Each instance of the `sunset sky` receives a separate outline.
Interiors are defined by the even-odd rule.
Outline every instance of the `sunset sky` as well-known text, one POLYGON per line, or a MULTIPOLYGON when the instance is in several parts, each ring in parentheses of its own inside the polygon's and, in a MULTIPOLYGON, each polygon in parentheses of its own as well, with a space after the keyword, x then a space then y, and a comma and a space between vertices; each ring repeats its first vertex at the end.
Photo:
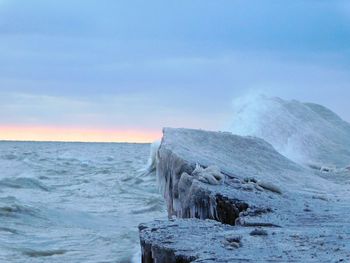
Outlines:
POLYGON ((257 92, 289 99, 295 99, 323 104, 338 113, 343 119, 350 121, 349 99, 350 91, 350 1, 344 0, 325 1, 321 0, 298 1, 262 0, 243 1, 227 0, 129 1, 65 0, 0 0, 0 140, 39 140, 148 142, 160 137, 162 126, 201 128, 214 130, 221 129, 232 117, 232 101, 239 96, 257 92))

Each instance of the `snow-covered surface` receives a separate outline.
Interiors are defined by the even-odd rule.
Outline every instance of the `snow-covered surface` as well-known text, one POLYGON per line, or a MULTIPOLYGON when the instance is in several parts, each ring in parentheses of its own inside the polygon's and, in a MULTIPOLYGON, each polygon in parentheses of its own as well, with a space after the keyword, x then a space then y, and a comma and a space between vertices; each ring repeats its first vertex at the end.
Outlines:
POLYGON ((185 219, 178 219, 169 221, 155 221, 151 223, 140 225, 141 242, 143 249, 144 262, 171 263, 180 262, 184 263, 193 262, 209 263, 214 262, 314 262, 350 262, 350 253, 349 230, 344 227, 340 228, 330 227, 322 229, 313 227, 308 225, 290 228, 268 228, 262 229, 246 227, 236 227, 222 224, 211 220, 185 219))
POLYGON ((162 141, 157 154, 157 176, 160 187, 167 203, 169 217, 211 219, 236 226, 232 229, 227 226, 219 226, 225 229, 222 234, 208 226, 201 229, 200 225, 205 223, 194 219, 176 222, 180 227, 174 226, 169 222, 154 223, 163 227, 159 234, 156 230, 146 235, 141 234, 141 241, 147 241, 152 251, 154 245, 163 247, 179 253, 194 256, 206 262, 211 262, 221 259, 225 262, 231 262, 232 258, 252 261, 272 259, 279 262, 294 260, 300 262, 328 262, 343 259, 350 262, 349 242, 350 238, 350 171, 343 170, 341 174, 330 171, 326 174, 320 171, 295 163, 277 152, 270 144, 259 138, 238 136, 227 132, 211 132, 199 130, 164 128, 162 141), (223 184, 211 184, 199 179, 195 170, 198 165, 204 168, 214 166, 225 176, 223 184), (225 253, 221 251, 222 235, 226 233, 226 228, 236 235, 241 235, 244 242, 232 251, 229 247, 225 253), (201 253, 189 243, 196 243, 197 236, 206 247, 201 253), (258 232, 268 231, 268 236, 252 237, 248 234, 258 226, 258 232), (208 233, 209 238, 200 238, 200 233, 208 233), (199 225, 198 233, 194 229, 199 225))
POLYGON ((239 135, 249 135, 261 138, 272 144, 280 153, 297 162, 302 164, 306 164, 318 169, 342 169, 350 164, 350 124, 343 120, 333 112, 325 107, 317 104, 309 103, 304 103, 294 100, 288 101, 278 98, 271 98, 263 96, 256 96, 237 100, 234 104, 234 113, 232 122, 227 130, 239 135))

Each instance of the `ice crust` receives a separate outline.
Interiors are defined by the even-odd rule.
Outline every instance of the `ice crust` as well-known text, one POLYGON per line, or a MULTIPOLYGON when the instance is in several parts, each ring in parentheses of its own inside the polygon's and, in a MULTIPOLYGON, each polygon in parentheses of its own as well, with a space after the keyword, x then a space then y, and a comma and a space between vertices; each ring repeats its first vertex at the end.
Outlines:
POLYGON ((252 227, 237 227, 226 225, 210 220, 186 219, 179 219, 167 221, 156 221, 138 226, 140 230, 143 261, 145 263, 185 263, 194 262, 209 263, 218 262, 225 263, 240 262, 244 263, 249 262, 312 262, 316 263, 343 262, 349 262, 349 243, 348 236, 337 229, 334 233, 332 228, 316 231, 311 227, 307 226, 304 228, 265 228, 264 230, 252 227))
MULTIPOLYGON (((162 142, 158 152, 157 172, 158 182, 164 197, 167 202, 169 217, 174 215, 183 218, 217 219, 222 216, 218 214, 217 205, 218 199, 222 197, 232 200, 237 200, 241 203, 249 203, 250 209, 267 207, 272 200, 277 198, 279 202, 288 202, 291 192, 297 192, 301 196, 307 197, 316 194, 322 195, 336 185, 319 176, 317 172, 312 172, 280 155, 272 146, 260 139, 252 137, 243 137, 221 132, 210 132, 199 130, 165 128, 162 142), (205 167, 217 167, 225 177, 225 183, 219 186, 203 182, 197 175, 198 165, 205 167)), ((237 214, 242 213, 239 206, 237 214)))
POLYGON ((328 171, 326 177, 322 171, 307 168, 288 159, 279 153, 267 142, 259 138, 239 136, 226 132, 211 132, 200 130, 164 128, 162 140, 156 156, 156 172, 159 185, 167 204, 169 218, 190 218, 189 220, 161 221, 144 225, 140 231, 144 262, 230 262, 234 259, 239 262, 256 261, 264 262, 272 259, 278 262, 284 262, 292 260, 299 262, 330 262, 343 259, 350 261, 349 243, 350 237, 350 184, 346 172, 340 176, 332 171, 328 171), (226 241, 221 238, 228 230, 241 236, 244 242, 230 246, 223 245, 226 241), (203 179, 203 171, 210 175, 221 174, 225 177, 218 185, 203 179), (212 237, 198 242, 205 247, 202 251, 190 245, 201 234, 212 237), (212 224, 225 230, 217 235, 212 224), (255 233, 265 233, 269 236, 262 237, 255 233), (211 219, 221 223, 205 221, 211 219), (191 230, 198 227, 198 232, 191 230))

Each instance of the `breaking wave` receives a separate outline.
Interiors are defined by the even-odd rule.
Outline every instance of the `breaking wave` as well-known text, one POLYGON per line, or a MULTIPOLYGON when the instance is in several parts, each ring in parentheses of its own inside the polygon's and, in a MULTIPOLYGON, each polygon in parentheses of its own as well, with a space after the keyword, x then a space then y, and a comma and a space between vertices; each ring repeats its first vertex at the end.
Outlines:
POLYGON ((159 147, 161 142, 157 140, 152 143, 150 147, 150 155, 147 164, 144 168, 140 170, 141 176, 143 176, 149 174, 150 174, 156 171, 157 159, 157 155, 159 147))
POLYGON ((233 119, 227 130, 239 135, 248 135, 262 138, 271 144, 281 153, 290 159, 298 163, 303 164, 316 169, 325 170, 346 170, 350 163, 350 124, 346 122, 333 112, 325 107, 317 104, 309 103, 304 103, 294 100, 288 101, 276 97, 272 98, 260 95, 256 96, 241 98, 234 101, 234 112, 233 119))

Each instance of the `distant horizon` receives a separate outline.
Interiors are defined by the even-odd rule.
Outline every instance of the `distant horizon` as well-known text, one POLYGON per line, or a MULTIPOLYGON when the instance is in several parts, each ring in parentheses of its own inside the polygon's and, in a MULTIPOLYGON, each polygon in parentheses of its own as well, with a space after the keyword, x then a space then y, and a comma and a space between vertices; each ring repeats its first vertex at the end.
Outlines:
POLYGON ((97 141, 46 141, 28 140, 1 140, 0 138, 0 143, 4 143, 2 142, 9 143, 17 143, 15 142, 24 143, 83 143, 100 144, 150 144, 153 142, 121 142, 97 141))
MULTIPOLYGON (((158 130, 152 129, 145 130, 139 129, 121 129, 113 128, 105 129, 98 127, 76 127, 70 126, 66 127, 62 126, 50 126, 14 125, 0 125, 0 142, 50 142, 95 143, 120 143, 143 144, 148 144, 161 139, 162 135, 162 129, 166 127, 172 127, 170 126, 164 126, 158 130)), ((186 126, 181 128, 199 129, 219 131, 225 130, 222 126, 214 128, 186 126)), ((349 121, 332 109, 329 109, 343 120, 349 123, 349 121)), ((316 103, 314 102, 302 102, 305 103, 316 103)), ((174 128, 179 128, 179 126, 175 126, 174 128)))
POLYGON ((39 127, 35 126, 0 126, 0 141, 18 141, 53 142, 81 142, 104 143, 102 142, 111 143, 149 143, 161 138, 161 130, 157 132, 153 131, 110 129, 86 128, 59 127, 47 126, 43 126, 39 127))

